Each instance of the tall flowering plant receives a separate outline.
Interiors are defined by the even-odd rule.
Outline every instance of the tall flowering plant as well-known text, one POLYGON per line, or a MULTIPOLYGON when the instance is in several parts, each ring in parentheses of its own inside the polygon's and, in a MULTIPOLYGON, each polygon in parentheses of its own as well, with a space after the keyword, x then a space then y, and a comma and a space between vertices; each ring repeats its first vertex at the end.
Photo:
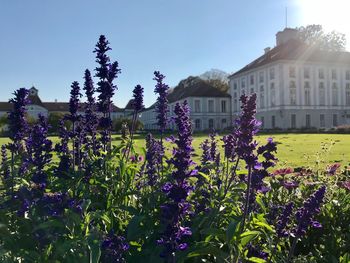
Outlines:
POLYGON ((113 83, 116 78, 121 71, 119 68, 117 61, 111 62, 107 52, 111 50, 109 43, 105 36, 101 35, 94 51, 96 54, 96 62, 100 65, 95 69, 96 73, 95 76, 100 79, 97 83, 98 101, 97 103, 98 109, 102 114, 102 116, 100 119, 101 137, 101 141, 105 150, 110 148, 112 121, 111 117, 112 97, 114 96, 117 86, 113 83))
POLYGON ((190 211, 190 205, 187 199, 192 188, 188 180, 191 176, 195 175, 195 171, 190 169, 193 164, 191 157, 193 149, 191 144, 192 142, 192 129, 189 114, 189 107, 186 101, 182 104, 177 103, 175 107, 175 112, 176 116, 175 121, 178 131, 178 136, 174 142, 176 146, 173 150, 174 157, 168 162, 175 167, 168 182, 163 186, 163 190, 168 198, 168 201, 161 206, 161 222, 163 226, 163 231, 158 243, 164 247, 162 255, 169 262, 174 262, 176 256, 175 253, 180 250, 185 250, 188 245, 185 241, 185 238, 191 235, 191 230, 186 224, 186 219, 190 211))

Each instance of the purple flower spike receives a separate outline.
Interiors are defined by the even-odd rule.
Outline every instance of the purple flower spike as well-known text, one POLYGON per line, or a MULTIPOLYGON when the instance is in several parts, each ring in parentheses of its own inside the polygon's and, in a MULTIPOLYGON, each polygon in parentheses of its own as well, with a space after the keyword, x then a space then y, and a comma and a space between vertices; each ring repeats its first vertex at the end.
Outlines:
POLYGON ((161 206, 161 222, 164 227, 164 231, 159 239, 158 244, 162 245, 164 249, 161 255, 169 260, 174 259, 175 252, 179 250, 185 250, 187 246, 183 239, 192 234, 190 228, 183 226, 189 213, 190 206, 187 200, 189 193, 192 189, 188 182, 188 178, 194 175, 193 171, 189 167, 194 163, 191 159, 192 151, 192 129, 189 114, 189 108, 186 100, 182 105, 178 103, 175 107, 175 111, 176 117, 175 121, 178 129, 178 136, 174 141, 177 147, 175 149, 173 158, 169 162, 174 168, 172 175, 172 182, 168 182, 163 186, 163 190, 168 198, 168 202, 161 206))
POLYGON ((158 126, 159 126, 161 133, 162 131, 163 133, 166 128, 168 121, 167 115, 169 111, 168 106, 168 101, 167 97, 169 88, 169 86, 163 83, 163 79, 166 77, 159 72, 160 71, 155 71, 154 74, 155 75, 154 79, 157 83, 154 92, 158 94, 155 111, 156 111, 157 115, 158 126))
POLYGON ((143 96, 144 88, 140 86, 142 85, 136 85, 133 91, 133 100, 132 104, 134 109, 136 113, 141 111, 144 107, 143 102, 143 96))
POLYGON ((28 130, 28 126, 25 115, 27 110, 26 111, 26 107, 30 102, 28 98, 29 90, 24 88, 20 88, 14 92, 14 98, 9 101, 13 106, 13 110, 8 114, 9 128, 10 135, 9 136, 12 141, 10 145, 10 149, 15 153, 19 152, 23 149, 22 142, 25 137, 28 130))
POLYGON ((325 186, 321 186, 318 190, 305 201, 303 205, 296 213, 297 226, 293 231, 295 235, 295 236, 299 237, 303 236, 306 232, 309 226, 312 226, 314 221, 313 220, 314 216, 318 214, 320 212, 320 208, 326 191, 326 187, 325 186))

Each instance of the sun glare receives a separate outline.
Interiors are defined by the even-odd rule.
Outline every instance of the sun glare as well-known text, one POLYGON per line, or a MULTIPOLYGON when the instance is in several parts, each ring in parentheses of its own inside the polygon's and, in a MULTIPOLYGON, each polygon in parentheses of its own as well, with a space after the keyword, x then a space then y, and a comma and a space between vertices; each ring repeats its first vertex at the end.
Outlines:
POLYGON ((349 51, 350 47, 350 0, 297 0, 297 3, 300 9, 301 21, 301 25, 316 24, 321 24, 327 32, 334 30, 346 34, 347 40, 347 48, 349 51))

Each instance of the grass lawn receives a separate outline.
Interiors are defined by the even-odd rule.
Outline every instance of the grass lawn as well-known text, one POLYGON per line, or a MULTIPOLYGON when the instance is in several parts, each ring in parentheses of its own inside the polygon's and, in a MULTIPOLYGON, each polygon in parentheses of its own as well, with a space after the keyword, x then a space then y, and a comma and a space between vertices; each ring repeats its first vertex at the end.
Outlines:
MULTIPOLYGON (((270 134, 268 135, 260 135, 256 137, 259 143, 264 143, 268 137, 272 137, 278 144, 278 151, 277 156, 279 159, 279 166, 290 166, 294 167, 307 166, 315 166, 317 159, 321 161, 321 167, 326 165, 326 163, 340 162, 344 165, 347 165, 350 161, 350 135, 345 134, 270 134)), ((201 154, 200 143, 208 136, 204 135, 194 135, 194 143, 195 155, 198 156, 201 154)), ((136 148, 140 151, 141 148, 145 146, 144 136, 136 135, 135 138, 135 142, 136 148)), ((119 136, 113 136, 113 144, 119 144, 119 136)), ((9 138, 0 138, 0 145, 1 145, 9 141, 9 138)), ((58 141, 58 137, 51 137, 54 143, 58 141)))

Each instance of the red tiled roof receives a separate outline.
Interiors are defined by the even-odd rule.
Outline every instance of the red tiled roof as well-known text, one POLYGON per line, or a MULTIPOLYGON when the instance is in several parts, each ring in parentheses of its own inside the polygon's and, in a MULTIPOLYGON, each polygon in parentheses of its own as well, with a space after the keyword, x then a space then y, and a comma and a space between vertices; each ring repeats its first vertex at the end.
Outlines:
POLYGON ((316 46, 310 46, 296 39, 292 39, 284 43, 275 47, 265 54, 261 56, 252 62, 230 76, 230 77, 235 76, 267 64, 281 60, 287 60, 307 62, 336 63, 343 64, 350 64, 350 52, 332 51, 326 51, 318 49, 316 46))

